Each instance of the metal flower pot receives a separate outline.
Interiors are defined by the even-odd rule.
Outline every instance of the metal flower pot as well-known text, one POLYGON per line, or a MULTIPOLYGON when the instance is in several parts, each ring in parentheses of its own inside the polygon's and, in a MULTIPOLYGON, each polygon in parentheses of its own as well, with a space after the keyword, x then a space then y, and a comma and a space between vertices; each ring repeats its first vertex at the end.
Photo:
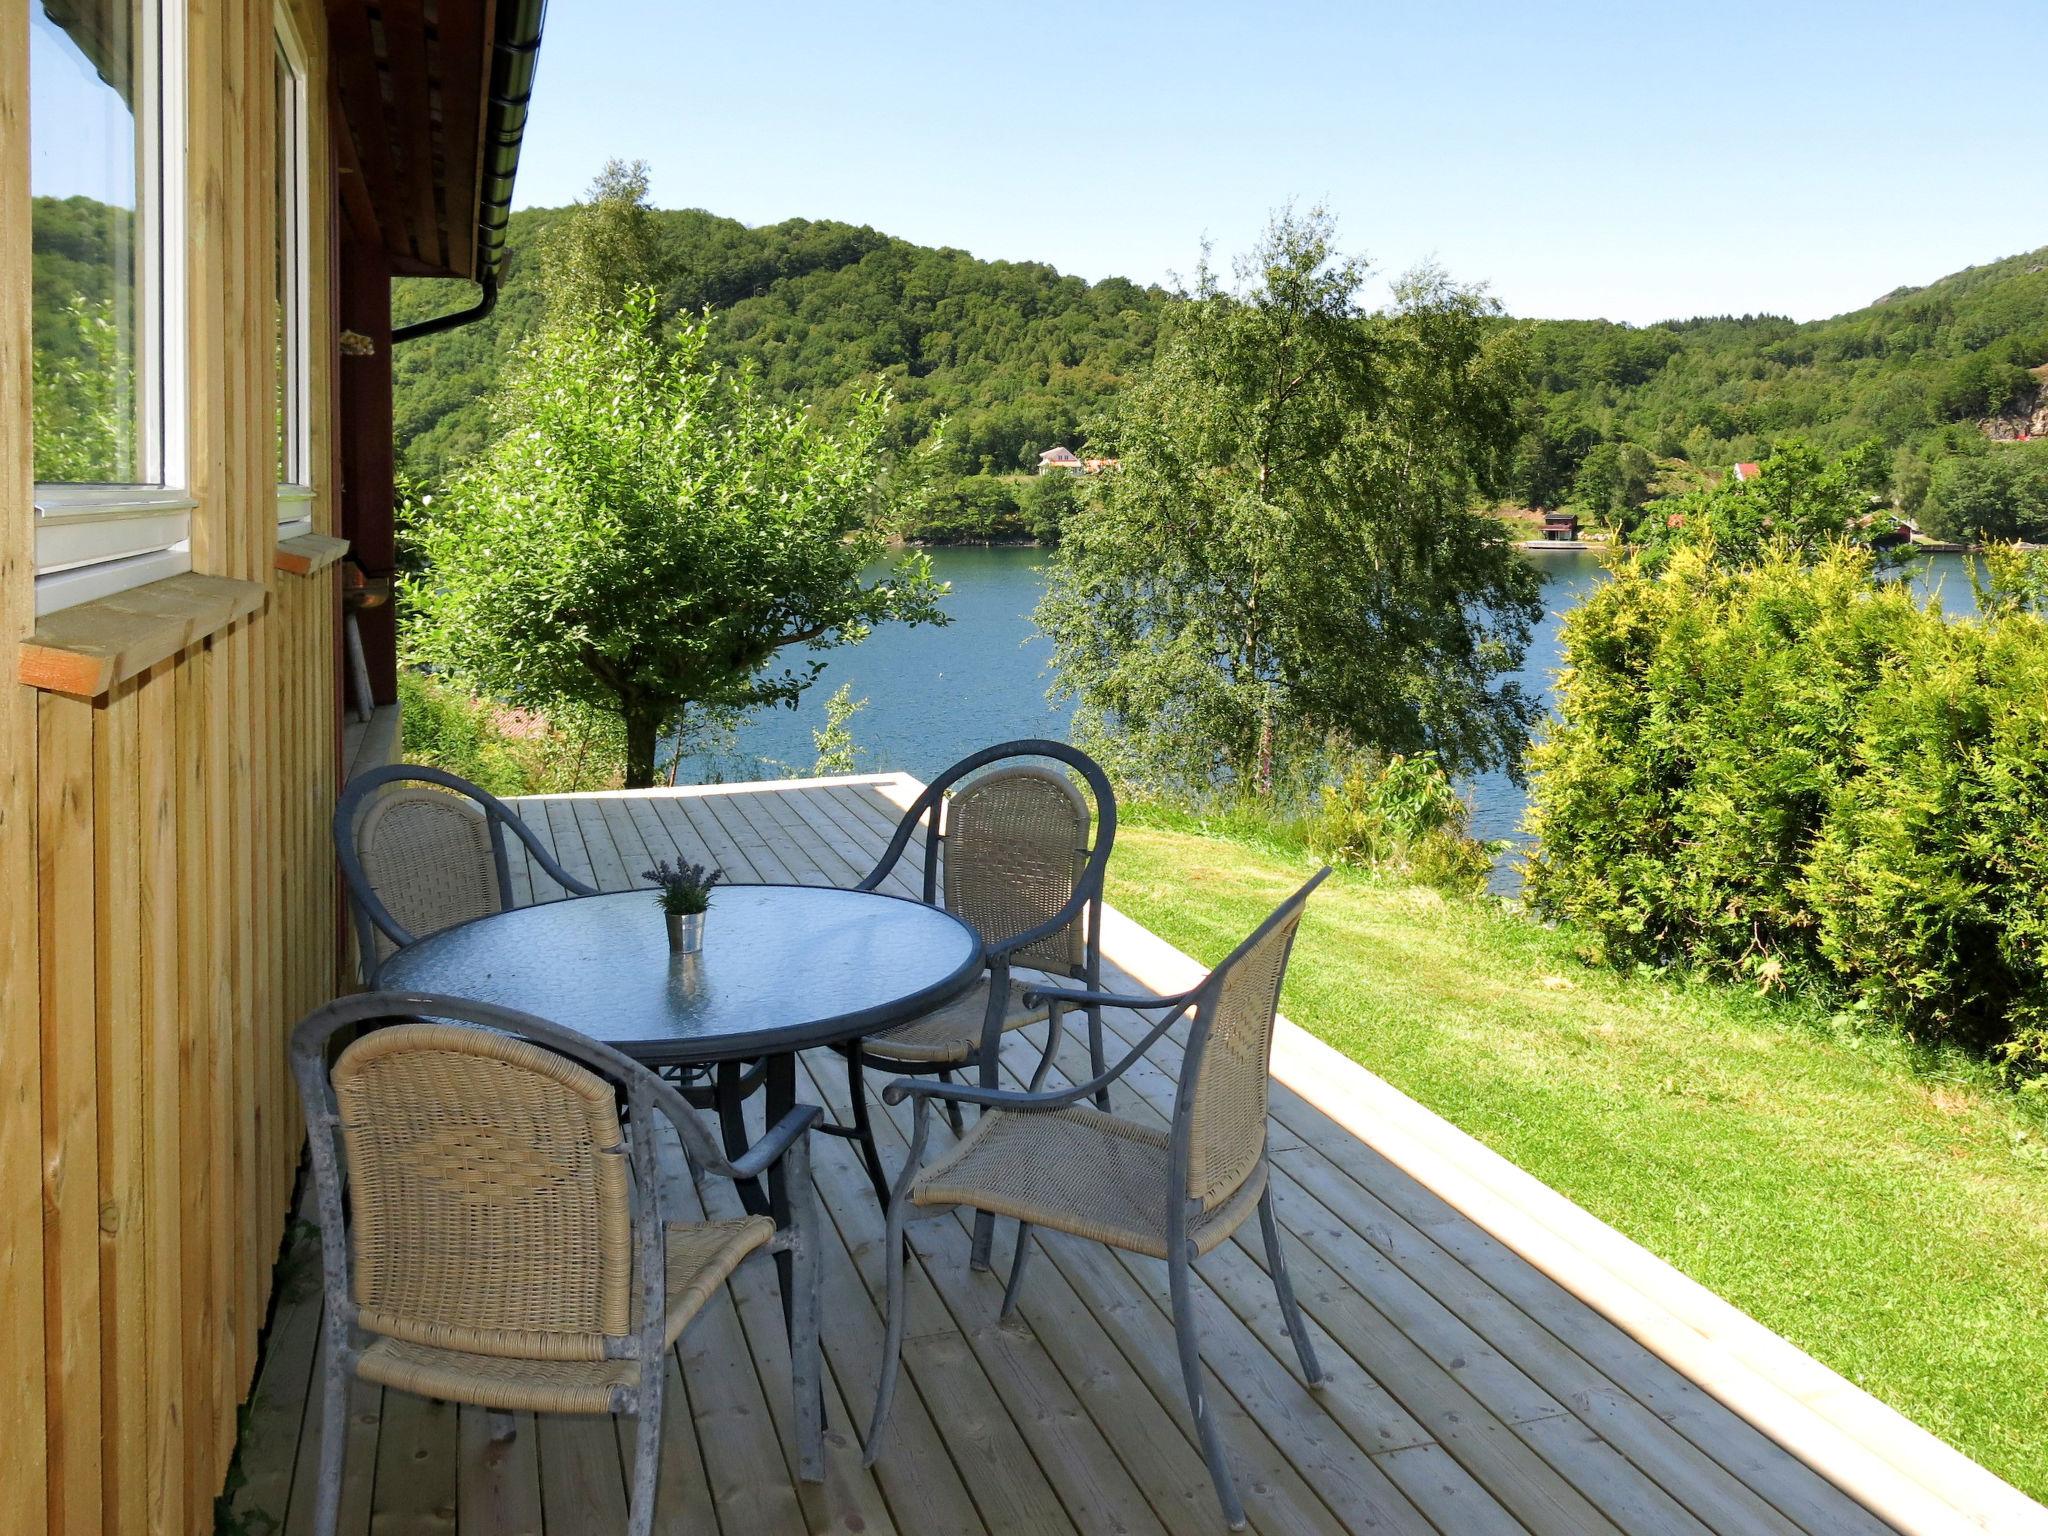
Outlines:
POLYGON ((687 954, 698 954, 702 948, 706 913, 683 914, 664 913, 669 946, 672 952, 687 954))

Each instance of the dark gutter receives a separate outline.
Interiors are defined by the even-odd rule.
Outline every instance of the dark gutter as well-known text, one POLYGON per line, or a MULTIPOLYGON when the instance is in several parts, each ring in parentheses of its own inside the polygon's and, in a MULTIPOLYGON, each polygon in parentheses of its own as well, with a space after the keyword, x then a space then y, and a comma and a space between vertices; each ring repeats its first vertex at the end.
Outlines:
POLYGON ((480 281, 481 294, 477 303, 471 307, 393 329, 391 339, 394 344, 454 330, 485 318, 494 309, 498 296, 498 281, 496 271, 486 272, 480 281))
POLYGON ((491 313, 496 304, 516 173, 528 119, 547 0, 499 0, 497 36, 493 48, 489 96, 484 120, 476 252, 477 279, 482 294, 470 308, 392 330, 392 344, 444 332, 479 321, 491 313))

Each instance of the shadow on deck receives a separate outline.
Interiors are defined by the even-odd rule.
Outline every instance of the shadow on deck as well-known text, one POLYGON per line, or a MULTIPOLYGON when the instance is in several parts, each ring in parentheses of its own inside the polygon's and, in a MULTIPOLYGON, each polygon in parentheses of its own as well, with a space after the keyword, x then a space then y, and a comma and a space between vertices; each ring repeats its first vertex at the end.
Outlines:
MULTIPOLYGON (((1331 1384, 1308 1392, 1282 1335, 1254 1224, 1197 1265, 1210 1385, 1254 1528, 1265 1532, 1432 1532, 1442 1536, 1877 1536, 1888 1531, 2039 1529, 2046 1512, 1309 1036, 1285 1026, 1274 1069, 1273 1185, 1295 1281, 1331 1384)), ((818 1138, 815 1170, 824 1234, 829 1478, 817 1488, 796 1481, 786 1353, 772 1267, 749 1265, 685 1333, 672 1360, 659 1530, 713 1532, 1215 1532, 1222 1526, 1185 1412, 1161 1263, 1043 1234, 1017 1319, 999 1325, 1000 1278, 968 1269, 968 1226, 950 1213, 915 1223, 906 1374, 888 1454, 867 1474, 851 1427, 866 1420, 881 1346, 881 1218, 850 1142, 818 1138)), ((511 1444, 492 1445, 482 1412, 356 1386, 342 1532, 600 1533, 624 1526, 631 1425, 523 1415, 511 1444)), ((734 879, 851 884, 873 865, 915 783, 878 777, 528 800, 519 807, 570 872, 620 890, 660 856, 716 861, 734 879)), ((294 1245, 243 1445, 236 1514, 309 1531, 318 1424, 319 1270, 314 1240, 294 1245)), ((1198 971, 1154 936, 1118 917, 1105 933, 1111 984, 1174 991, 1198 971)), ((1173 1046, 1118 1089, 1118 1112, 1162 1123, 1173 1092, 1173 1046)), ((798 1094, 845 1112, 844 1068, 831 1056, 809 1061, 798 1094)), ((877 1121, 890 1162, 903 1155, 907 1115, 877 1121)), ((533 898, 559 894, 536 870, 519 872, 533 898)), ((1036 1060, 1036 1028, 1013 1044, 1019 1066, 1036 1060)), ((1112 1035, 1135 1039, 1137 1019, 1110 1014, 1112 1035)), ((714 1180, 711 1216, 738 1208, 714 1180)), ((1064 1069, 1085 1076, 1070 1036, 1064 1069)), ((999 1271, 1013 1229, 999 1223, 999 1271)))

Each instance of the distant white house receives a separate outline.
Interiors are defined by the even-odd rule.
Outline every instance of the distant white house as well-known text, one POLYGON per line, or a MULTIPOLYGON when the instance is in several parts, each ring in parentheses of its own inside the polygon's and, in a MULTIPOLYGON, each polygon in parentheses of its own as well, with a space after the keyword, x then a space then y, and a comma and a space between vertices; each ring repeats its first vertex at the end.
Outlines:
POLYGON ((1081 460, 1069 449, 1062 445, 1058 445, 1041 453, 1037 472, 1042 474, 1055 470, 1078 474, 1082 468, 1081 460))

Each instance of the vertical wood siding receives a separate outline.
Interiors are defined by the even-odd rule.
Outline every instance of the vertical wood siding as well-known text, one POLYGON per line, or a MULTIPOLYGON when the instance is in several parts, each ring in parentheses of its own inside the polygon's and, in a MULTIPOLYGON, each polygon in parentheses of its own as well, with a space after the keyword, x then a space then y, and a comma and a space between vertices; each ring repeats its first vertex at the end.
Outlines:
MULTIPOLYGON (((339 571, 302 576, 274 571, 272 0, 188 0, 188 436, 197 571, 265 584, 263 608, 88 703, 16 683, 12 653, 33 627, 32 462, 29 440, 28 0, 0 0, 0 1168, 0 1535, 210 1532, 253 1370, 304 1133, 284 1051, 290 1025, 335 990, 336 885, 325 820, 337 792, 339 571)), ((312 446, 316 528, 334 531, 337 478, 329 100, 324 11, 314 0, 291 0, 310 69, 312 446)))

